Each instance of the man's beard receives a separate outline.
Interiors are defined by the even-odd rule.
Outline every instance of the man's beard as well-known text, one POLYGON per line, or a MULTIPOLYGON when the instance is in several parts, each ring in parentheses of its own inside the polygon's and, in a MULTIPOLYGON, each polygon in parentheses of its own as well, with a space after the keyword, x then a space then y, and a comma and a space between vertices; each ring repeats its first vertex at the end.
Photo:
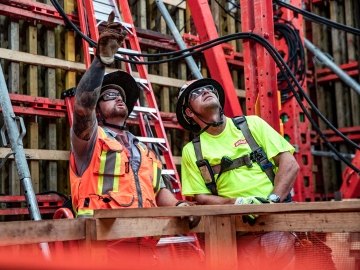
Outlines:
POLYGON ((119 109, 115 107, 110 111, 110 112, 108 117, 110 118, 119 117, 123 118, 127 118, 128 114, 128 113, 127 109, 119 109))

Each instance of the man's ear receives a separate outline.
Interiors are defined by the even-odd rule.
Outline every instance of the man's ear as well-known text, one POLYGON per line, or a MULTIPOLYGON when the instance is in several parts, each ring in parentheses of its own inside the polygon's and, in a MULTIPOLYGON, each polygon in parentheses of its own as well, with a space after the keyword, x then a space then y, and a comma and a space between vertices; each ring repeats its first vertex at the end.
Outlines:
POLYGON ((103 119, 102 118, 101 111, 100 113, 99 105, 97 105, 96 108, 95 113, 96 111, 96 117, 99 123, 102 122, 103 119))
POLYGON ((192 112, 193 111, 188 108, 186 108, 185 111, 186 116, 190 117, 191 119, 194 115, 194 113, 192 112))

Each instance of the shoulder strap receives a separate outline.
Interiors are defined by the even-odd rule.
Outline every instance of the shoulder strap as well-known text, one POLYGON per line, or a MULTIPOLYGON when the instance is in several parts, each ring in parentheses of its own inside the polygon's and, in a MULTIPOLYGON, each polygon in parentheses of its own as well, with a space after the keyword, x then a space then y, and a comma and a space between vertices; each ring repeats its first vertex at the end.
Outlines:
POLYGON ((263 150, 257 143, 252 135, 247 123, 245 116, 241 116, 237 117, 231 118, 237 128, 240 129, 249 145, 252 151, 250 155, 251 160, 258 163, 258 164, 261 168, 266 174, 272 183, 274 184, 274 181, 275 175, 272 168, 273 167, 272 163, 268 160, 266 153, 263 150))
POLYGON ((200 136, 196 136, 192 141, 194 147, 196 158, 197 159, 196 164, 198 167, 205 182, 206 186, 211 192, 214 196, 218 194, 217 189, 214 173, 214 172, 209 163, 208 160, 204 159, 202 154, 200 140, 200 136))

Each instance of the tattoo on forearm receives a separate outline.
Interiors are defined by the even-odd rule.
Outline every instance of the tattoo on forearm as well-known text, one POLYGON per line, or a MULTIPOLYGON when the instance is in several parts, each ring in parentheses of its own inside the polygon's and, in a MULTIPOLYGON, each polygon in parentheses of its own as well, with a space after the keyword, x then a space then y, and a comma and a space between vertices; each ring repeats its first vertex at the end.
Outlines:
POLYGON ((103 64, 96 58, 95 58, 90 67, 85 73, 81 79, 77 87, 76 91, 76 95, 73 114, 74 118, 73 129, 75 134, 80 138, 85 139, 89 139, 96 120, 96 116, 95 111, 100 92, 102 82, 105 72, 105 68, 103 64))
POLYGON ((89 140, 92 133, 93 128, 95 124, 96 119, 94 114, 90 114, 89 116, 83 116, 76 113, 74 113, 74 117, 73 130, 77 137, 84 140, 89 140))

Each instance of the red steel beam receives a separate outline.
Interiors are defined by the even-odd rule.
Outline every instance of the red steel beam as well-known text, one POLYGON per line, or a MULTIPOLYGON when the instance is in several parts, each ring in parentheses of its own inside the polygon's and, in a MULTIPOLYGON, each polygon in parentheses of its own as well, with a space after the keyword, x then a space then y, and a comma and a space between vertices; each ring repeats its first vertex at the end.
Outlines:
MULTIPOLYGON (((360 175, 354 171, 354 170, 347 166, 343 173, 343 182, 341 187, 340 190, 342 194, 343 198, 359 198, 360 196, 360 175)), ((355 167, 360 168, 360 150, 357 150, 356 154, 355 152, 355 157, 353 158, 352 163, 355 167)))
MULTIPOLYGON (((320 83, 324 83, 332 81, 340 80, 340 78, 329 69, 327 68, 323 68, 325 69, 320 69, 316 71, 317 78, 317 82, 320 83)), ((351 61, 351 62, 340 65, 339 67, 349 75, 355 77, 359 75, 359 63, 356 61, 351 61)))
MULTIPOLYGON (((276 66, 274 61, 262 45, 250 40, 243 40, 243 47, 246 99, 246 115, 251 115, 256 114, 260 116, 270 124, 275 130, 280 131, 280 124, 279 113, 276 66)), ((241 12, 242 31, 255 33, 265 38, 273 45, 275 44, 274 34, 273 11, 272 0, 240 0, 241 12)))
MULTIPOLYGON (((56 10, 55 8, 49 5, 33 1, 27 0, 0 0, 0 15, 4 15, 12 18, 21 19, 32 22, 37 22, 46 25, 54 26, 59 25, 65 25, 65 24, 61 16, 56 10)), ((77 24, 77 17, 71 14, 67 14, 70 20, 77 24)))
POLYGON ((15 113, 23 115, 34 115, 53 118, 65 117, 67 109, 65 104, 63 100, 46 98, 44 97, 35 97, 26 95, 16 94, 9 93, 9 94, 13 107, 15 113))
MULTIPOLYGON (((312 164, 311 143, 309 123, 307 118, 302 119, 300 116, 302 111, 297 101, 293 98, 282 104, 281 113, 283 119, 287 119, 287 121, 283 123, 284 131, 284 135, 289 138, 291 143, 297 146, 298 150, 294 155, 301 168, 294 185, 294 194, 293 199, 296 201, 315 201, 315 185, 312 170, 312 164)), ((303 30, 303 20, 302 16, 294 16, 293 12, 289 9, 281 8, 281 18, 287 21, 291 21, 295 28, 299 30, 299 34, 303 42, 304 33, 303 30)), ((289 50, 285 42, 278 42, 277 47, 278 51, 288 52, 289 50)), ((291 0, 290 4, 299 8, 301 8, 301 0, 291 0)), ((307 92, 306 83, 303 86, 304 91, 307 92)), ((305 107, 308 108, 308 105, 304 102, 305 107)))
MULTIPOLYGON (((205 51, 204 54, 206 61, 208 67, 212 78, 218 81, 223 87, 225 91, 225 104, 224 111, 226 115, 231 117, 238 115, 242 115, 242 111, 238 99, 231 75, 226 60, 222 46, 215 46, 205 51)), ((193 20, 201 43, 218 38, 218 35, 211 11, 207 0, 195 0, 187 2, 191 11, 193 20)))
MULTIPOLYGON (((9 93, 13 108, 15 114, 30 116, 38 116, 50 118, 60 118, 67 117, 67 106, 65 101, 61 99, 52 99, 44 97, 36 97, 25 95, 9 93)), ((168 128, 182 129, 182 127, 178 124, 175 113, 163 112, 159 112, 165 127, 168 128)), ((129 119, 128 124, 139 124, 135 119, 129 119)), ((150 124, 153 124, 150 119, 150 124)), ((1 107, 0 110, 1 113, 1 107)))
MULTIPOLYGON (((338 130, 351 140, 360 142, 360 126, 352 126, 354 127, 350 127, 338 128, 338 130)), ((342 143, 344 142, 343 138, 342 138, 336 134, 333 130, 322 130, 323 134, 325 135, 329 142, 336 143, 342 143)), ((312 140, 311 138, 312 144, 317 144, 322 141, 321 140, 318 134, 314 131, 312 131, 311 134, 312 140)))

